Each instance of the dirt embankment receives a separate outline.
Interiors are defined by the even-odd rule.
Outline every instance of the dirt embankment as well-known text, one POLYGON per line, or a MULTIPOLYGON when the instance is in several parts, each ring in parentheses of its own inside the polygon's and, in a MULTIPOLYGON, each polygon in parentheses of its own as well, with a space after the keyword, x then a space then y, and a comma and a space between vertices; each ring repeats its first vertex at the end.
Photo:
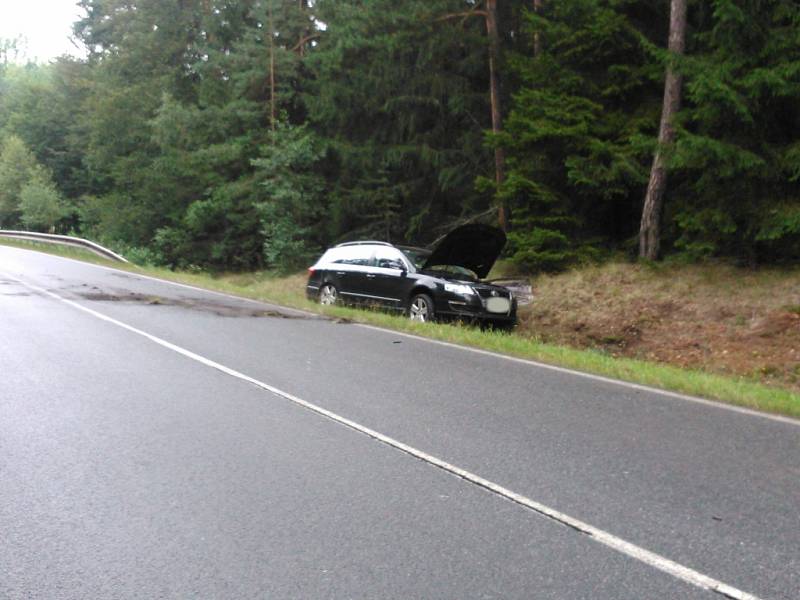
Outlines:
POLYGON ((744 376, 800 392, 800 270, 746 270, 724 265, 680 266, 647 266, 616 263, 576 270, 565 274, 540 277, 534 281, 534 302, 521 311, 520 333, 538 337, 545 341, 582 348, 591 348, 617 356, 637 358, 730 375, 744 376))

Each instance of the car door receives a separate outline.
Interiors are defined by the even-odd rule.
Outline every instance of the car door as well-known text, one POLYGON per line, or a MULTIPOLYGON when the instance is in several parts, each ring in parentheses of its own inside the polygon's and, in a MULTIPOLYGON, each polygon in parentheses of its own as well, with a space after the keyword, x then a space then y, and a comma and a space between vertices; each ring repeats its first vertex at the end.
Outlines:
POLYGON ((392 246, 379 246, 375 251, 369 286, 373 294, 381 304, 394 308, 403 309, 412 283, 408 276, 409 266, 401 252, 392 246))
POLYGON ((338 289, 339 293, 350 301, 358 301, 363 299, 363 292, 366 282, 366 271, 369 267, 373 249, 370 245, 354 244, 337 248, 340 252, 328 267, 331 280, 338 289))

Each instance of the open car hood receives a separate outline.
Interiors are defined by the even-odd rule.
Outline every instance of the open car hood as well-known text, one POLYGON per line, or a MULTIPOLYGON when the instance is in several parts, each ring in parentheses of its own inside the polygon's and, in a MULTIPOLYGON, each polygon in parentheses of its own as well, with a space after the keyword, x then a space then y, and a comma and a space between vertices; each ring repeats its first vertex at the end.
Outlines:
POLYGON ((468 224, 457 228, 452 231, 435 247, 423 266, 422 271, 438 265, 452 265, 466 268, 472 271, 481 279, 485 278, 488 274, 503 248, 506 242, 506 237, 503 231, 495 227, 481 224, 468 224))

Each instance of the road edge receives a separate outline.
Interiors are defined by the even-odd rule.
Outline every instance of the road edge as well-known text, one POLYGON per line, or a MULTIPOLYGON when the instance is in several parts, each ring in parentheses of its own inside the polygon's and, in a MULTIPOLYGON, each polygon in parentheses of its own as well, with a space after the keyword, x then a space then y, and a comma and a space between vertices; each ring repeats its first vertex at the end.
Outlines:
MULTIPOLYGON (((466 351, 510 361, 550 371, 573 375, 630 389, 726 410, 749 416, 758 417, 782 423, 800 427, 800 419, 712 399, 692 395, 579 370, 530 359, 478 348, 414 334, 370 324, 354 322, 355 326, 466 351)), ((129 263, 133 269, 127 270, 46 252, 40 252, 60 259, 75 262, 108 271, 130 275, 157 282, 256 304, 265 307, 279 308, 299 315, 319 317, 319 313, 291 307, 274 302, 257 299, 154 276, 137 272, 138 266, 129 263)), ((13 246, 6 246, 16 249, 38 251, 34 249, 24 249, 13 246)))

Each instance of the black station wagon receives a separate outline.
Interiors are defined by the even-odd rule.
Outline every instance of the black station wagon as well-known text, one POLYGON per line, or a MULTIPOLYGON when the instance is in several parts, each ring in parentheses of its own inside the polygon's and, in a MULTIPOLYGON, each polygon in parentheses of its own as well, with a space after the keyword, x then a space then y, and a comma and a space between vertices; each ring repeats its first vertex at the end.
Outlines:
POLYGON ((338 302, 374 304, 406 313, 412 320, 427 321, 442 317, 459 318, 511 329, 516 322, 517 302, 508 288, 482 281, 488 274, 506 242, 505 234, 499 229, 485 225, 472 224, 459 227, 446 236, 433 250, 402 246, 376 241, 357 241, 340 244, 327 250, 309 270, 307 296, 324 304, 333 304, 338 302))

